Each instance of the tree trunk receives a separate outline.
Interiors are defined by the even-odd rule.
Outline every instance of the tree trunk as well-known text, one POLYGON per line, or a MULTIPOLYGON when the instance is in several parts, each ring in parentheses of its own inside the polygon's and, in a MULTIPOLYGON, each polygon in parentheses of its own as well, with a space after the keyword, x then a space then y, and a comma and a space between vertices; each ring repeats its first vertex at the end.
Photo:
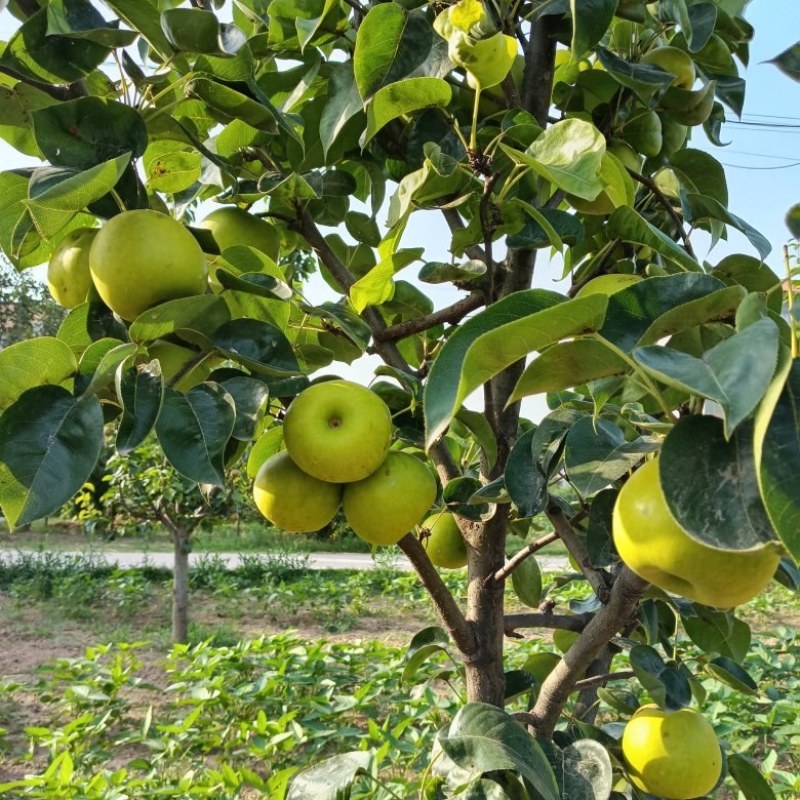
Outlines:
POLYGON ((189 584, 188 579, 190 543, 190 532, 182 527, 177 527, 172 533, 174 548, 172 617, 172 642, 177 643, 184 643, 188 641, 188 602, 189 584))

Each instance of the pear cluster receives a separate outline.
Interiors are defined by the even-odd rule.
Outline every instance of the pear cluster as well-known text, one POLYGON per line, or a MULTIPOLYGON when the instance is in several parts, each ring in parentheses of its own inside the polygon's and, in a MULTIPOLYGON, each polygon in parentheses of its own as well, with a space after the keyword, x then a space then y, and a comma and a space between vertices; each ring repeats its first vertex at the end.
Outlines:
POLYGON ((390 450, 393 428, 390 410, 377 394, 355 383, 343 380, 331 380, 315 384, 299 394, 288 407, 283 422, 284 450, 264 461, 255 478, 253 492, 255 503, 262 515, 275 526, 291 532, 314 532, 328 524, 341 506, 349 525, 359 537, 373 545, 390 545, 400 540, 428 511, 436 496, 436 481, 427 463, 411 454, 390 450))

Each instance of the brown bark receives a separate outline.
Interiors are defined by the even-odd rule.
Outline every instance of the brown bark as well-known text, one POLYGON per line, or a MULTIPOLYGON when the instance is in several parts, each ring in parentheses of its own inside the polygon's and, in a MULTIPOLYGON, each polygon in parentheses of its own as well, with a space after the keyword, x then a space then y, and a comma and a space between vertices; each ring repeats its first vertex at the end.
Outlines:
POLYGON ((188 639, 188 620, 189 587, 188 576, 189 568, 190 532, 180 526, 176 526, 171 532, 174 546, 173 582, 172 605, 172 642, 177 643, 186 643, 188 639))

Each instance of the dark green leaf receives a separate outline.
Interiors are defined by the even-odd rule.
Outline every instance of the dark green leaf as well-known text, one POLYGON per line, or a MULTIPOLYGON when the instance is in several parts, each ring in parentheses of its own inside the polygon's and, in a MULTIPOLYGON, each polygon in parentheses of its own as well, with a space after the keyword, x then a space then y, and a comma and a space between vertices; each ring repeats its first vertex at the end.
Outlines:
POLYGON ((613 770, 608 750, 601 742, 590 739, 579 739, 566 747, 560 754, 560 772, 557 765, 557 774, 560 778, 562 800, 609 800, 613 783, 613 770))
POLYGON ((689 6, 687 10, 691 33, 687 34, 690 52, 697 53, 707 44, 714 31, 717 19, 717 6, 712 2, 699 2, 689 6))
POLYGON ((693 415, 681 419, 666 438, 660 455, 659 472, 662 486, 670 511, 682 528, 703 544, 723 550, 749 550, 774 540, 775 536, 759 493, 753 451, 753 433, 751 424, 740 425, 730 439, 726 441, 722 419, 693 415))
POLYGON ((765 779, 754 765, 742 755, 734 753, 727 756, 727 767, 730 774, 733 778, 744 796, 745 800, 775 800, 775 794, 765 779))
POLYGON ((483 414, 477 412, 462 408, 455 417, 466 426, 476 438, 483 451, 487 461, 487 467, 490 471, 496 462, 497 454, 497 441, 491 425, 483 414))
POLYGON ((751 633, 748 625, 735 617, 732 611, 717 611, 697 604, 693 606, 694 614, 684 616, 682 620, 687 634, 694 643, 706 653, 725 656, 741 662, 749 650, 751 639, 751 633))
POLYGON ((763 318, 723 341, 698 358, 668 347, 652 346, 634 349, 633 355, 637 362, 666 384, 695 395, 715 401, 721 406, 724 413, 726 438, 730 436, 739 424, 747 418, 759 403, 770 384, 777 364, 779 342, 778 329, 772 320, 763 318))
POLYGON ((139 0, 104 0, 105 4, 133 29, 140 32, 163 60, 169 60, 174 53, 161 28, 160 21, 160 15, 157 7, 149 3, 143 3, 139 0))
POLYGON ((516 505, 521 518, 533 517, 546 507, 548 495, 547 477, 543 472, 536 456, 532 451, 531 444, 536 429, 530 429, 517 439, 508 458, 505 473, 505 485, 512 502, 516 505))
POLYGON ((233 399, 221 386, 205 382, 184 394, 166 386, 160 412, 156 425, 156 432, 165 455, 174 468, 191 481, 223 487, 225 483, 224 468, 224 456, 225 448, 234 428, 236 414, 233 399))
POLYGON ((618 237, 624 241, 644 245, 649 247, 669 261, 689 272, 699 272, 701 268, 697 261, 687 254, 686 251, 664 233, 642 217, 631 206, 621 206, 612 213, 608 220, 608 234, 613 237, 618 237))
POLYGON ((123 367, 117 374, 117 393, 123 409, 116 437, 116 451, 123 455, 131 451, 144 441, 155 425, 161 408, 164 388, 159 362, 156 359, 143 368, 138 368, 131 363, 123 367))
POLYGON ((611 24, 618 5, 618 0, 569 0, 572 13, 572 38, 571 47, 573 58, 578 59, 594 48, 603 37, 611 24))
POLYGON ((447 653, 450 645, 449 637, 444 630, 436 626, 430 626, 420 631, 412 638, 405 656, 405 661, 401 680, 405 683, 412 681, 421 665, 433 656, 440 653, 447 653))
POLYGON ((292 778, 285 800, 346 800, 350 795, 350 789, 359 776, 371 773, 374 754, 370 751, 357 751, 333 756, 299 772, 292 778))
POLYGON ((227 123, 237 119, 247 123, 255 129, 269 133, 278 133, 278 125, 276 116, 272 109, 249 96, 230 87, 206 78, 195 78, 187 87, 186 91, 189 96, 195 96, 207 103, 217 119, 221 122, 227 123))
POLYGON ((530 783, 544 800, 559 800, 559 791, 553 771, 539 744, 524 728, 507 714, 496 707, 481 703, 468 703, 459 710, 452 722, 446 736, 438 738, 442 749, 455 764, 475 778, 499 770, 515 770, 530 783))
POLYGON ((640 99, 646 102, 659 90, 669 85, 673 79, 671 75, 653 65, 647 64, 631 63, 620 58, 604 48, 599 47, 596 52, 600 62, 606 70, 619 84, 633 90, 640 99))
POLYGON ((120 29, 118 22, 108 24, 88 0, 51 0, 47 6, 47 36, 60 35, 71 39, 86 40, 110 48, 125 47, 133 43, 138 36, 137 32, 120 29))
POLYGON ((33 129, 38 146, 51 164, 75 168, 83 170, 125 155, 137 158, 144 154, 149 138, 144 120, 137 110, 125 104, 96 97, 84 97, 37 110, 32 113, 33 129))
POLYGON ((597 568, 608 566, 614 561, 614 555, 615 551, 611 534, 612 528, 612 514, 618 491, 611 489, 601 491, 596 495, 592 503, 589 515, 586 539, 586 545, 591 564, 597 568))
POLYGON ((461 282, 475 280, 485 274, 486 266, 482 261, 474 260, 469 260, 462 263, 428 262, 421 269, 418 276, 421 281, 431 284, 438 284, 456 281, 461 282))
POLYGON ((11 527, 23 525, 51 514, 74 495, 88 478, 98 459, 103 442, 103 415, 99 400, 94 395, 77 399, 64 389, 57 386, 38 386, 27 391, 0 415, 0 505, 11 527))
POLYGON ((786 223, 792 236, 796 239, 800 239, 800 202, 791 207, 786 216, 786 223))
POLYGON ((251 441, 254 435, 266 401, 269 395, 268 387, 261 381, 243 375, 223 380, 219 383, 229 394, 233 398, 236 412, 235 424, 232 434, 233 438, 243 441, 251 441))
POLYGON ((622 430, 610 421, 585 417, 572 426, 566 438, 565 463, 570 480, 581 495, 587 497, 596 493, 621 477, 639 462, 645 454, 658 449, 658 442, 653 439, 639 438, 631 442, 626 441, 622 430))
POLYGON ((647 691, 650 696, 658 705, 667 710, 677 710, 689 705, 692 697, 689 682, 686 676, 678 667, 666 664, 656 650, 647 645, 635 645, 630 652, 630 660, 631 666, 641 684, 647 691))
POLYGON ((535 556, 528 556, 525 560, 516 565, 511 575, 513 589, 519 601, 530 608, 538 608, 544 596, 542 574, 539 564, 535 556))
POLYGON ((221 326, 213 333, 212 340, 214 345, 229 357, 262 374, 280 376, 289 376, 300 372, 300 368, 289 341, 279 329, 268 323, 251 319, 236 319, 221 326))
POLYGON ((474 495, 481 489, 482 485, 478 479, 470 477, 458 477, 448 482, 443 489, 442 498, 449 510, 458 515, 476 521, 481 520, 490 508, 486 503, 477 503, 471 502, 474 495))
POLYGON ((729 658, 721 656, 710 661, 706 666, 707 671, 719 680, 731 686, 742 693, 754 695, 758 693, 758 686, 752 678, 744 669, 744 668, 729 658))
POLYGON ((681 183, 688 192, 702 194, 715 200, 726 206, 728 202, 728 193, 727 182, 723 165, 714 157, 704 151, 688 148, 674 153, 670 158, 669 166, 676 172, 681 183))
POLYGON ((598 334, 626 352, 631 351, 647 332, 654 322, 673 309, 677 309, 695 300, 703 300, 707 295, 725 288, 722 282, 705 274, 687 273, 661 277, 649 278, 634 284, 616 293, 609 298, 606 319, 598 334))
POLYGON ((762 417, 760 410, 756 430, 756 448, 758 468, 758 478, 763 502, 772 525, 788 551, 795 559, 800 560, 800 494, 796 488, 800 467, 800 378, 800 361, 795 359, 792 363, 782 389, 776 386, 780 393, 776 403, 768 408, 762 408, 762 412, 771 412, 769 417, 762 417))
POLYGON ((800 42, 797 42, 772 59, 767 63, 773 63, 785 74, 796 81, 800 81, 800 42))
POLYGON ((732 214, 718 201, 710 197, 700 194, 690 194, 686 198, 690 211, 690 217, 689 221, 694 222, 704 219, 714 219, 722 221, 743 233, 755 248, 763 260, 771 252, 772 246, 768 240, 740 217, 732 214))

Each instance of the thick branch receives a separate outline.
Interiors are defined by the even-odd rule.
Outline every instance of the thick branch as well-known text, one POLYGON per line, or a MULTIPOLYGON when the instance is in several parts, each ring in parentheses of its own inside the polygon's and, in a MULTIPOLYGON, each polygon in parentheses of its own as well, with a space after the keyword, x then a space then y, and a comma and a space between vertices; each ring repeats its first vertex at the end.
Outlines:
POLYGON ((473 292, 449 306, 421 317, 405 321, 391 326, 382 331, 377 332, 374 337, 378 341, 395 341, 429 329, 441 324, 456 324, 469 313, 483 305, 484 299, 481 293, 473 292))
POLYGON ((408 533, 397 543, 409 559, 417 572, 423 585, 427 590, 442 621, 447 628, 454 642, 462 654, 469 656, 475 653, 477 644, 472 630, 438 572, 431 562, 424 548, 412 533, 408 533))
POLYGON ((696 257, 690 239, 684 228, 683 221, 669 200, 664 194, 653 179, 628 168, 626 169, 632 177, 646 187, 656 198, 662 206, 666 209, 676 226, 678 232, 683 242, 687 252, 694 260, 696 257))
POLYGON ((556 614, 541 612, 531 612, 529 613, 509 614, 504 617, 505 635, 514 638, 520 638, 516 631, 521 628, 528 629, 534 628, 567 630, 580 633, 587 627, 593 616, 592 614, 556 614))
POLYGON ((608 603, 599 610, 544 682, 532 712, 530 723, 539 738, 551 739, 562 710, 576 683, 616 633, 627 625, 634 614, 637 604, 649 584, 624 566, 614 582, 608 603))
POLYGON ((597 595, 598 599, 604 604, 608 599, 609 593, 608 585, 610 581, 610 577, 607 572, 593 567, 584 543, 576 533, 561 508, 555 504, 551 503, 546 510, 546 514, 554 528, 555 532, 573 556, 579 567, 597 595))
POLYGON ((523 84, 521 92, 521 103, 523 108, 532 114, 543 129, 547 126, 549 108, 551 102, 556 44, 556 40, 553 35, 558 18, 554 16, 544 16, 535 20, 525 56, 525 64, 523 84))
POLYGON ((64 86, 60 86, 42 82, 27 76, 10 67, 4 65, 0 65, 0 73, 3 73, 19 81, 39 90, 60 101, 68 101, 85 95, 86 91, 79 83, 75 83, 64 86))
POLYGON ((495 572, 491 579, 498 581, 503 581, 512 573, 517 566, 529 557, 544 547, 556 541, 558 537, 556 533, 551 533, 539 538, 522 549, 507 561, 503 567, 495 572))

